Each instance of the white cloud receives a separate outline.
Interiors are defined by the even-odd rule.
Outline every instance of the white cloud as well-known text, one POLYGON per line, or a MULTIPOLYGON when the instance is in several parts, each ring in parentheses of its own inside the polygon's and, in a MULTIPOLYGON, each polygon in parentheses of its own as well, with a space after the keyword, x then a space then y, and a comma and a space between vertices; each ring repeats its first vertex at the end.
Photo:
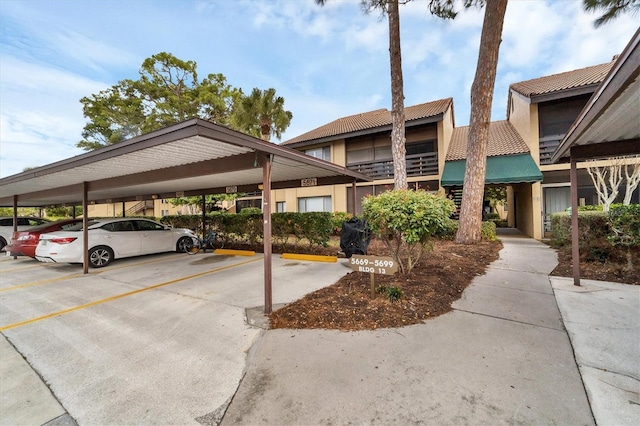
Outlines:
MULTIPOLYGON (((74 155, 85 122, 78 99, 107 88, 123 78, 138 79, 138 69, 145 58, 164 50, 183 60, 196 60, 200 76, 222 72, 230 85, 244 89, 273 87, 286 99, 285 107, 293 112, 294 120, 282 140, 289 139, 340 117, 381 108, 390 109, 388 23, 375 11, 368 15, 362 13, 359 0, 329 0, 323 8, 311 0, 184 0, 176 2, 103 1, 99 2, 37 1, 3 2, 0 13, 3 29, 0 33, 0 144, 0 175, 7 176, 25 168, 74 155)), ((494 97, 493 120, 504 119, 507 90, 510 83, 609 61, 614 53, 619 53, 637 28, 637 17, 625 16, 596 31, 591 24, 595 16, 582 13, 582 1, 510 1, 507 11, 494 97)), ((406 106, 453 96, 457 125, 465 125, 469 119, 469 94, 475 71, 484 10, 474 8, 460 12, 454 21, 444 21, 429 14, 427 2, 415 1, 400 7, 406 106)))

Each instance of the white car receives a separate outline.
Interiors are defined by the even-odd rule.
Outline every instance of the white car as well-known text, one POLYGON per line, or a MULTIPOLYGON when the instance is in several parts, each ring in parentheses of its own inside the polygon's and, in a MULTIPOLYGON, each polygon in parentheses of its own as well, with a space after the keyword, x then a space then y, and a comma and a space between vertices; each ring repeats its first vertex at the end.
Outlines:
MULTIPOLYGON (((91 219, 88 224, 89 252, 89 265, 96 268, 106 266, 115 259, 163 252, 174 251, 183 252, 186 244, 191 244, 195 236, 190 229, 175 229, 147 219, 127 218, 116 218, 112 219, 91 219)), ((83 226, 80 224, 68 230, 41 234, 35 253, 36 259, 42 262, 73 263, 83 263, 83 226)))
MULTIPOLYGON (((14 230, 13 227, 13 217, 0 217, 0 251, 10 242, 14 230)), ((21 216, 17 218, 17 227, 18 231, 22 231, 34 226, 40 225, 51 221, 47 219, 39 218, 35 217, 21 216)))

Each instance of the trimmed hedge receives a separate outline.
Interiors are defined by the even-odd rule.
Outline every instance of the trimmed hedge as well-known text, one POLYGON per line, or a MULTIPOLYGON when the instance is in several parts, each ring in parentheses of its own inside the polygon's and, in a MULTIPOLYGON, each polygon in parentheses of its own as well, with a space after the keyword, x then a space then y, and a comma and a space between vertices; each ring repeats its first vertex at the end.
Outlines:
MULTIPOLYGON (((578 211, 578 220, 579 240, 581 247, 588 241, 606 237, 611 234, 611 229, 609 219, 607 213, 600 211, 578 211)), ((566 245, 571 245, 571 213, 563 212, 551 214, 551 230, 553 235, 552 240, 553 245, 559 247, 566 245)))
MULTIPOLYGON (((351 215, 344 213, 310 212, 308 213, 275 213, 271 214, 272 224, 272 242, 284 250, 290 247, 297 247, 300 243, 305 241, 312 246, 326 247, 332 234, 339 233, 343 221, 351 215)), ((259 209, 247 208, 237 214, 222 212, 215 212, 207 214, 205 228, 214 231, 226 243, 236 243, 254 245, 263 242, 263 216, 259 209)), ((167 216, 160 219, 162 223, 171 225, 176 228, 188 228, 200 233, 203 227, 201 214, 199 215, 189 215, 167 216)))
MULTIPOLYGON (((578 211, 578 234, 581 256, 584 260, 601 262, 616 261, 618 256, 614 247, 619 246, 626 254, 628 268, 632 269, 632 251, 636 251, 640 244, 640 204, 624 205, 616 204, 611 206, 609 213, 598 211, 578 211)), ((552 214, 551 219, 551 229, 553 234, 552 243, 555 247, 571 247, 571 215, 565 212, 552 214)))
MULTIPOLYGON (((495 241, 497 238, 496 230, 496 226, 495 222, 491 221, 483 221, 481 227, 481 239, 489 241, 495 241)), ((443 239, 454 239, 458 230, 459 222, 458 220, 449 219, 447 223, 445 228, 440 231, 437 236, 443 239)))

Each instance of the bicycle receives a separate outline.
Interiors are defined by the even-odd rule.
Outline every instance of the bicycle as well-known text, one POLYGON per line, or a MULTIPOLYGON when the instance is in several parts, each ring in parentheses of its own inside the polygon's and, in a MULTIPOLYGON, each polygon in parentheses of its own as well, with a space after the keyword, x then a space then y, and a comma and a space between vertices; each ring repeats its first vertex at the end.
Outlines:
POLYGON ((204 238, 192 237, 190 243, 184 245, 184 249, 187 254, 193 255, 201 251, 201 250, 205 251, 209 248, 213 250, 217 248, 223 248, 224 244, 224 240, 220 238, 219 234, 209 230, 207 234, 204 238))

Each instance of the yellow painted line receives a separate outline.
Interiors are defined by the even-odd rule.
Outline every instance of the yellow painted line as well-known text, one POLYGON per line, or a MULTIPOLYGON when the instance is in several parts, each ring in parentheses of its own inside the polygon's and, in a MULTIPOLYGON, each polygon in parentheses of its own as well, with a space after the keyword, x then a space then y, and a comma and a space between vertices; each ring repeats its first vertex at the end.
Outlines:
POLYGON ((238 263, 191 275, 172 280, 124 293, 70 308, 27 320, 7 325, 0 327, 0 332, 37 322, 42 320, 72 312, 105 303, 142 292, 199 277, 218 272, 261 260, 261 258, 253 259, 238 263))
POLYGON ((282 259, 303 260, 307 261, 328 262, 333 263, 337 262, 337 256, 315 255, 302 254, 288 253, 283 253, 281 256, 282 259))
POLYGON ((77 274, 69 275, 56 278, 42 280, 24 284, 22 285, 18 285, 0 289, 0 293, 2 292, 19 289, 26 288, 38 285, 46 284, 50 283, 64 280, 71 279, 83 276, 85 274, 79 273, 77 274))
POLYGON ((216 249, 213 254, 222 255, 243 256, 253 256, 255 255, 255 251, 242 250, 224 249, 216 249))

